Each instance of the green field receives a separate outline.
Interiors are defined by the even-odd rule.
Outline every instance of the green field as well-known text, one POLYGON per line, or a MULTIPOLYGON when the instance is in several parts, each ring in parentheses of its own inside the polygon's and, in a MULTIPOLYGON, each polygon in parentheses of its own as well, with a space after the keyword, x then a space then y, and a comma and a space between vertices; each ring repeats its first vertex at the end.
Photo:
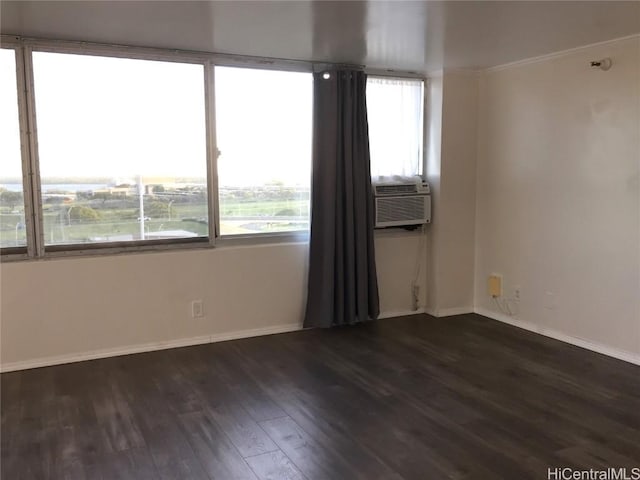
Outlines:
MULTIPOLYGON (((95 242, 136 240, 140 238, 139 208, 136 199, 102 200, 86 199, 71 202, 43 205, 44 238, 46 244, 90 243, 95 242)), ((223 199, 220 204, 221 228, 223 234, 234 234, 299 230, 308 228, 309 200, 223 199)), ((208 209, 204 198, 181 203, 161 201, 155 198, 145 198, 144 219, 145 234, 151 234, 155 232, 184 231, 200 236, 208 236, 208 209)), ((22 206, 10 206, 3 204, 0 208, 0 247, 24 246, 26 242, 26 231, 24 227, 24 210, 22 206)))

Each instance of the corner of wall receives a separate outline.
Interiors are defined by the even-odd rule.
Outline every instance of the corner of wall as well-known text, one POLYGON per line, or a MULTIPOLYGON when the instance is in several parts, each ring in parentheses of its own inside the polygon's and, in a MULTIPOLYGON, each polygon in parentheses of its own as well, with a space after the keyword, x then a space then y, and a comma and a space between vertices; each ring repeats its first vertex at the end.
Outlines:
POLYGON ((640 99, 640 36, 636 35, 489 69, 479 76, 476 189, 475 280, 474 309, 478 313, 631 362, 640 356, 640 194, 637 180, 640 174, 640 102, 629 99, 640 99), (516 316, 504 315, 484 291, 485 277, 490 272, 503 273, 506 297, 513 297, 516 284, 520 289, 516 316), (589 68, 589 60, 607 57, 614 59, 613 67, 607 72, 589 68))
POLYGON ((432 83, 429 111, 430 118, 428 175, 433 187, 432 197, 434 211, 429 255, 431 292, 428 307, 435 312, 467 310, 474 300, 474 293, 476 189, 476 156, 478 81, 479 75, 477 71, 468 70, 454 71, 445 72, 432 83))

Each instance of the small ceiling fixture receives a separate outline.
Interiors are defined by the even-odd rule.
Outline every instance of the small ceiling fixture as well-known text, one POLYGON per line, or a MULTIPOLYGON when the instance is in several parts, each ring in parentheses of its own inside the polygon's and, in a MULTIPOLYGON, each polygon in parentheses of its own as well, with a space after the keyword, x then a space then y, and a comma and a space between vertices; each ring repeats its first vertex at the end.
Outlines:
POLYGON ((610 69, 612 65, 612 60, 608 57, 597 61, 592 61, 590 62, 590 66, 595 68, 599 68, 604 71, 606 71, 610 69))

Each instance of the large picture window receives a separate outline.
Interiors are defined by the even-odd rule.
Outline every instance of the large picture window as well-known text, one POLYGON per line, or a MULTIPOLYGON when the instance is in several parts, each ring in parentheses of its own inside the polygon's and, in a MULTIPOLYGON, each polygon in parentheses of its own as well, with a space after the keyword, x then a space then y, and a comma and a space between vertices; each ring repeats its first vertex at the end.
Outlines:
MULTIPOLYGON (((223 243, 269 242, 303 238, 310 227, 310 195, 312 168, 313 64, 306 62, 275 60, 266 62, 199 52, 185 52, 2 36, 3 44, 0 50, 0 251, 3 260, 95 253, 214 245, 218 237, 227 237, 223 243)), ((423 175, 423 80, 370 76, 366 87, 372 176, 423 175)))
POLYGON ((218 160, 220 230, 222 235, 283 232, 309 229, 309 208, 312 120, 312 74, 305 73, 226 67, 216 67, 215 74, 217 148, 221 151, 218 160))
POLYGON ((0 49, 0 244, 0 248, 22 247, 26 246, 26 227, 21 152, 17 85, 16 72, 16 51, 12 49, 0 49))
POLYGON ((371 170, 373 178, 396 176, 414 176, 423 174, 423 142, 424 82, 420 79, 414 79, 370 76, 367 81, 367 107, 369 127, 371 170))
POLYGON ((97 56, 41 52, 33 52, 33 65, 41 186, 43 228, 45 245, 106 243, 201 237, 208 237, 207 167, 204 80, 203 65, 97 56))

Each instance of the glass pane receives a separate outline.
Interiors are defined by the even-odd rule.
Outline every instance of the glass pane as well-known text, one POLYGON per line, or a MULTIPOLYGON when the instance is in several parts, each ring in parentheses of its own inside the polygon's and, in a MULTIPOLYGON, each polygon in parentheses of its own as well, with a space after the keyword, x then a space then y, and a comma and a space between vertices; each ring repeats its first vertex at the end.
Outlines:
POLYGON ((239 68, 216 67, 215 73, 217 146, 221 153, 218 162, 220 219, 221 234, 247 234, 307 230, 309 226, 309 209, 312 120, 312 74, 239 68))
POLYGON ((22 247, 26 245, 25 213, 22 177, 22 169, 19 122, 15 51, 11 49, 0 49, 0 247, 22 247))
POLYGON ((423 80, 369 77, 367 83, 367 104, 372 177, 391 176, 413 176, 422 174, 423 120, 423 80))
POLYGON ((34 52, 33 61, 45 239, 46 245, 135 241, 208 236, 208 223, 204 74, 202 65, 54 53, 34 52))

